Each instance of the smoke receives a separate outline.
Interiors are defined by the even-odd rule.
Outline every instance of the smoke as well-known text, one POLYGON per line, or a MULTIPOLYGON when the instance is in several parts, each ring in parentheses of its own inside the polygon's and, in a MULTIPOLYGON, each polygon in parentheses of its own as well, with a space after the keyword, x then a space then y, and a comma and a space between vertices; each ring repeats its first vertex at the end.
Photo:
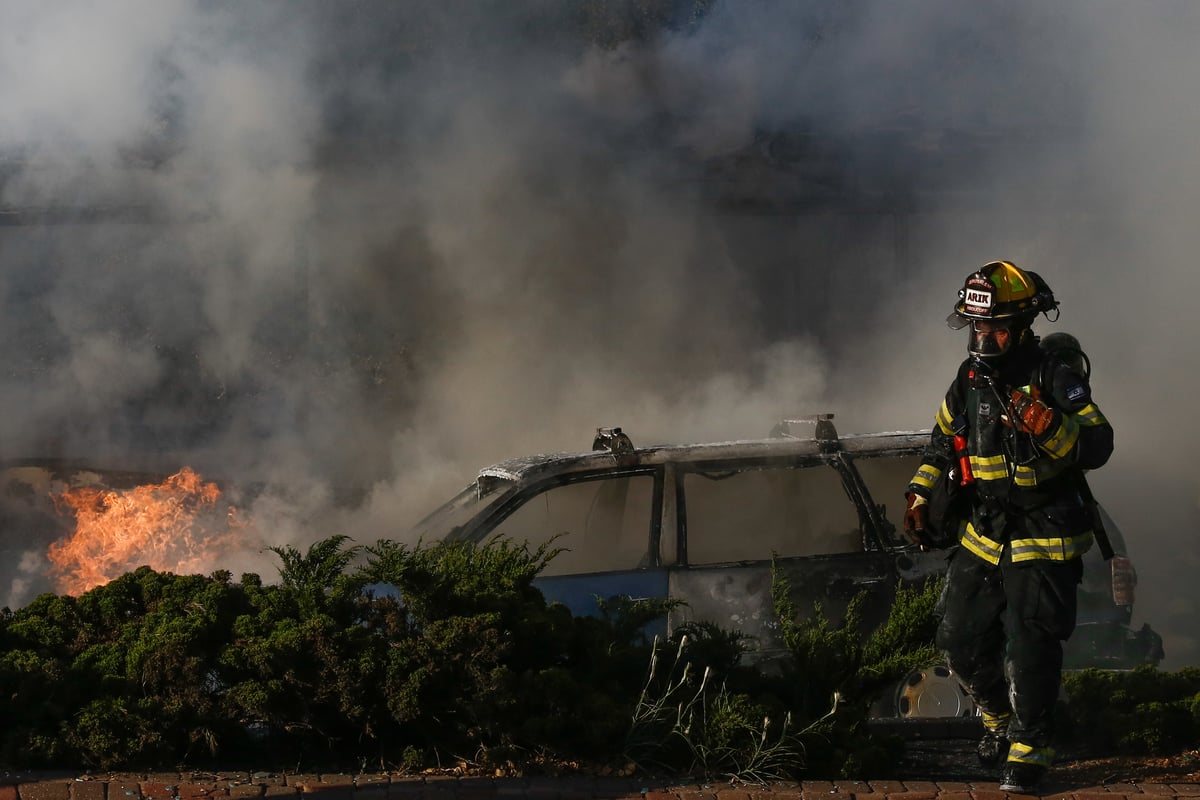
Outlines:
MULTIPOLYGON (((8 351, 0 382, 0 451, 7 461, 46 456, 166 472, 188 463, 209 478, 289 486, 294 496, 261 509, 279 545, 346 532, 362 543, 397 535, 486 464, 515 454, 586 448, 597 425, 621 425, 639 442, 761 437, 780 416, 834 410, 841 431, 928 427, 964 345, 941 323, 966 273, 998 257, 1041 271, 1063 303, 1058 328, 1080 337, 1094 362, 1094 393, 1117 430, 1117 453, 1092 483, 1124 531, 1143 582, 1137 615, 1168 634, 1168 664, 1200 663, 1193 627, 1197 481, 1187 468, 1197 429, 1174 403, 1194 388, 1188 337, 1175 333, 1195 293, 1195 127, 1200 11, 1188 2, 908 2, 674 2, 671 28, 606 48, 636 4, 525 0, 501 4, 342 2, 65 1, 47 6, 0 0, 0 329, 8 351)), ((17 602, 33 588, 28 562, 8 576, 17 602)))

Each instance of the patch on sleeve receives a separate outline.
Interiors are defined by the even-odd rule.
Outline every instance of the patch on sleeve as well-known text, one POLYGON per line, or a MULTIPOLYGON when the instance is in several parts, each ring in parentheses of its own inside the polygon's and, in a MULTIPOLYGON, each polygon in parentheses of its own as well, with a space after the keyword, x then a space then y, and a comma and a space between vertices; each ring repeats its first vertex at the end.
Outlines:
POLYGON ((1071 387, 1067 390, 1067 397, 1069 401, 1076 402, 1087 398, 1088 394, 1088 388, 1082 384, 1078 384, 1071 387))

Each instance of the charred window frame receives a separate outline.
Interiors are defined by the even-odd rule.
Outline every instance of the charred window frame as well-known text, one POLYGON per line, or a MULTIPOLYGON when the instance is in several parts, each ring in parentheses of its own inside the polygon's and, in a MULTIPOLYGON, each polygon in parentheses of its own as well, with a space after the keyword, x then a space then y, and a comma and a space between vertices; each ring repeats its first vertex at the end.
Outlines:
POLYGON ((661 522, 664 480, 662 467, 658 465, 651 467, 606 468, 552 476, 516 488, 511 495, 495 506, 476 527, 475 541, 480 541, 494 534, 513 514, 541 495, 556 488, 571 485, 644 477, 652 478, 651 501, 644 553, 637 567, 643 569, 661 567, 661 522))
POLYGON ((831 468, 837 472, 846 502, 850 503, 857 517, 857 527, 865 550, 879 550, 883 548, 876 542, 876 529, 863 502, 861 485, 852 467, 843 460, 843 453, 836 452, 801 456, 726 459, 700 462, 677 463, 674 484, 676 507, 676 565, 683 567, 692 566, 694 549, 690 544, 686 480, 689 475, 699 475, 718 480, 740 474, 773 470, 797 470, 831 468))
MULTIPOLYGON (((868 540, 864 525, 864 547, 869 550, 892 550, 906 547, 906 542, 897 534, 896 525, 887 518, 886 503, 878 503, 872 495, 869 484, 863 476, 858 466, 860 461, 875 461, 885 459, 901 459, 921 456, 922 448, 905 447, 893 449, 873 451, 867 450, 855 453, 842 452, 843 462, 850 481, 859 495, 860 508, 874 535, 868 540)), ((897 493, 902 492, 905 484, 897 484, 897 493)), ((902 478, 905 482, 912 476, 910 471, 902 478)))
POLYGON ((846 453, 840 453, 837 463, 847 489, 847 493, 851 495, 859 512, 863 549, 867 552, 878 552, 886 549, 890 538, 886 533, 888 524, 879 507, 873 503, 863 480, 854 465, 855 457, 846 453))

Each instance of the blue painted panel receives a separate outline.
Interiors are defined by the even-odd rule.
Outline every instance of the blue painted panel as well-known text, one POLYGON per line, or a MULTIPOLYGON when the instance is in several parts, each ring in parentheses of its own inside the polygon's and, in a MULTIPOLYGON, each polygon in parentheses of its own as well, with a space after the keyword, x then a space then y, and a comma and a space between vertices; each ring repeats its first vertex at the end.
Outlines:
POLYGON ((626 595, 633 598, 666 598, 668 582, 666 569, 656 569, 539 577, 535 579, 534 585, 542 591, 548 602, 559 602, 567 606, 574 616, 594 616, 599 614, 596 596, 607 598, 617 595, 626 595))

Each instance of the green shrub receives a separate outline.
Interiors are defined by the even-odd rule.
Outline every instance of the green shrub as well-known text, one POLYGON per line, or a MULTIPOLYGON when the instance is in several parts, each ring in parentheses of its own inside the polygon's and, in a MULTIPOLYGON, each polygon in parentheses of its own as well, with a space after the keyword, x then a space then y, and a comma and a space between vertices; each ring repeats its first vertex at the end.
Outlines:
POLYGON ((637 604, 610 604, 603 618, 575 618, 561 605, 548 606, 532 581, 556 551, 548 544, 533 550, 498 537, 480 546, 457 542, 411 548, 385 541, 368 550, 371 559, 365 570, 371 581, 393 585, 399 594, 397 638, 389 652, 386 676, 379 684, 388 709, 406 739, 424 751, 476 761, 512 760, 514 753, 534 754, 552 750, 567 758, 610 756, 627 720, 648 643, 640 642, 645 617, 665 614, 665 608, 637 604), (630 654, 636 653, 637 672, 630 668, 630 654), (588 725, 576 724, 581 717, 590 720, 588 725))
POLYGON ((881 691, 914 669, 941 662, 945 659, 934 643, 938 621, 934 613, 944 582, 941 578, 928 580, 918 585, 899 585, 887 618, 878 628, 872 631, 863 648, 862 660, 855 689, 851 693, 861 702, 868 702, 881 691))
POLYGON ((599 615, 574 618, 562 604, 548 604, 532 582, 556 552, 551 542, 536 549, 498 538, 479 546, 453 542, 411 547, 385 541, 364 549, 337 535, 302 550, 275 548, 281 563, 279 585, 267 585, 256 575, 177 576, 144 567, 75 598, 43 595, 25 608, 0 614, 0 692, 11 701, 0 706, 0 767, 150 769, 206 766, 347 769, 369 764, 410 771, 459 761, 509 770, 552 768, 553 762, 636 763, 686 773, 754 779, 835 773, 841 764, 884 764, 887 743, 859 735, 848 710, 869 687, 902 667, 898 656, 924 635, 919 607, 930 595, 900 593, 889 621, 865 645, 857 632, 856 603, 838 626, 819 615, 801 619, 789 608, 782 629, 796 664, 776 674, 746 664, 744 635, 706 623, 684 626, 656 644, 646 635, 676 603, 599 597, 599 615), (844 700, 831 716, 834 692, 844 700))
POLYGON ((800 614, 786 575, 777 568, 773 572, 772 592, 784 642, 790 656, 782 668, 794 692, 791 704, 799 716, 804 732, 809 777, 847 777, 867 773, 884 776, 897 762, 903 746, 898 737, 875 734, 866 724, 870 706, 878 694, 912 669, 942 660, 933 642, 936 629, 935 606, 942 585, 939 579, 915 587, 899 586, 886 618, 875 630, 866 630, 862 613, 869 596, 863 591, 850 600, 840 622, 829 620, 818 602, 810 614, 800 614))
POLYGON ((804 686, 800 708, 810 715, 821 714, 836 697, 839 705, 865 710, 878 692, 914 668, 939 661, 943 658, 933 643, 937 624, 934 612, 942 581, 934 578, 916 586, 899 585, 885 620, 875 630, 867 630, 863 620, 863 608, 869 596, 864 590, 850 600, 840 622, 830 620, 818 602, 810 615, 801 614, 793 598, 792 588, 785 574, 776 568, 773 573, 772 592, 784 642, 790 656, 787 668, 794 671, 797 682, 804 686))
POLYGON ((1109 671, 1090 669, 1064 674, 1066 699, 1063 728, 1069 741, 1096 756, 1123 754, 1135 755, 1178 751, 1200 746, 1200 668, 1191 667, 1175 672, 1164 672, 1150 665, 1127 671, 1109 671))

